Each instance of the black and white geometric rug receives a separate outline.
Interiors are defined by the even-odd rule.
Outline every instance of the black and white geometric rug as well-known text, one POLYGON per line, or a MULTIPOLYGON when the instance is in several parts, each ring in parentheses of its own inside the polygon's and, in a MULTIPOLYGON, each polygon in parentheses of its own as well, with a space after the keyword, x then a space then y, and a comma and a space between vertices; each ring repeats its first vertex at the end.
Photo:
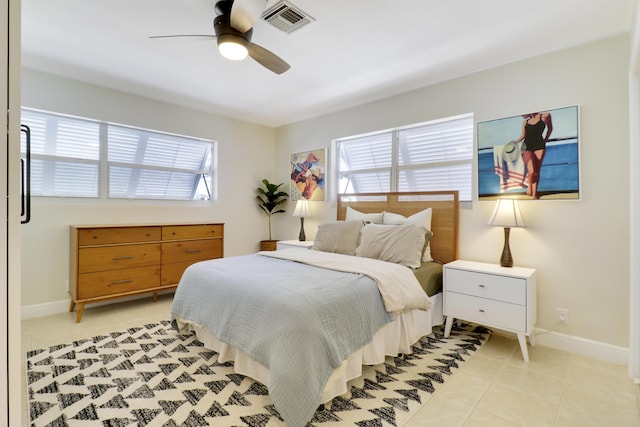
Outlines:
MULTIPOLYGON (((229 426, 272 427, 285 425, 270 400, 265 385, 234 372, 232 363, 218 364, 215 352, 205 349, 193 334, 182 335, 173 330, 168 321, 27 352, 27 377, 28 399, 31 426, 229 426)), ((316 412, 310 426, 321 427, 355 425, 365 427, 403 425, 429 398, 489 337, 490 330, 470 324, 454 325, 450 338, 444 338, 440 327, 414 345, 412 354, 402 357, 388 357, 383 364, 364 368, 363 376, 350 382, 350 392, 334 399, 316 412)))

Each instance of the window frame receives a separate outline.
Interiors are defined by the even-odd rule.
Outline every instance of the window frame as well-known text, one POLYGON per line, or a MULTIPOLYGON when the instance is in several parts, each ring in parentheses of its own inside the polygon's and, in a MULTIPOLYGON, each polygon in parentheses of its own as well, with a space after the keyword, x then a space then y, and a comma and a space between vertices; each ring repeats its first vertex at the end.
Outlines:
MULTIPOLYGON (((336 183, 334 197, 341 191, 340 176, 352 173, 372 173, 389 172, 389 192, 416 191, 436 191, 441 190, 435 188, 431 190, 415 189, 399 190, 400 174, 404 171, 442 168, 463 165, 469 165, 468 197, 461 193, 460 202, 472 202, 474 189, 473 171, 474 165, 474 118, 473 112, 459 115, 422 122, 355 135, 333 139, 332 146, 334 155, 332 159, 335 165, 333 177, 336 183), (469 131, 470 144, 468 148, 469 155, 462 159, 447 160, 423 163, 408 164, 400 165, 400 134, 405 131, 433 125, 437 125, 448 122, 460 121, 461 120, 471 120, 471 125, 469 131), (340 170, 341 158, 340 143, 375 137, 379 135, 390 135, 391 165, 387 166, 375 167, 364 169, 352 169, 340 170)), ((379 190, 375 192, 387 192, 379 190)))
MULTIPOLYGON (((213 203, 217 198, 218 167, 217 163, 218 151, 218 142, 214 140, 121 124, 22 106, 21 111, 28 111, 48 117, 84 121, 98 125, 98 159, 78 158, 51 154, 31 153, 32 160, 41 160, 46 162, 57 161, 98 165, 96 196, 55 195, 39 194, 31 194, 35 199, 42 201, 69 201, 75 203, 93 203, 97 202, 109 204, 133 203, 140 204, 171 204, 182 205, 186 203, 207 204, 213 203), (203 157, 199 169, 188 169, 177 167, 109 161, 108 153, 109 147, 109 126, 132 130, 139 137, 154 135, 161 137, 166 137, 172 142, 178 144, 191 142, 209 144, 209 148, 205 149, 208 155, 203 157), (109 179, 110 167, 115 166, 137 170, 153 170, 200 175, 209 171, 209 178, 206 187, 210 195, 210 199, 189 199, 142 197, 131 196, 131 192, 127 197, 111 197, 109 179), (184 142, 172 141, 171 138, 179 138, 184 142), (206 163, 210 163, 210 167, 206 169, 206 163)), ((202 178, 197 178, 194 185, 193 197, 197 196, 197 189, 202 178)), ((25 155, 21 147, 21 158, 25 155)), ((45 134, 45 139, 50 136, 45 134)))

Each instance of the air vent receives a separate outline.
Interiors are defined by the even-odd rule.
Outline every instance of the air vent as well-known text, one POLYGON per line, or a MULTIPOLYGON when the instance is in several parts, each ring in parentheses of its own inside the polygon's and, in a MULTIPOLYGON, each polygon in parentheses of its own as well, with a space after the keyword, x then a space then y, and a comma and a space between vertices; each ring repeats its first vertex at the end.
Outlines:
POLYGON ((283 32, 290 33, 300 28, 309 23, 315 21, 312 17, 291 4, 290 2, 283 0, 274 5, 263 13, 262 18, 283 32))

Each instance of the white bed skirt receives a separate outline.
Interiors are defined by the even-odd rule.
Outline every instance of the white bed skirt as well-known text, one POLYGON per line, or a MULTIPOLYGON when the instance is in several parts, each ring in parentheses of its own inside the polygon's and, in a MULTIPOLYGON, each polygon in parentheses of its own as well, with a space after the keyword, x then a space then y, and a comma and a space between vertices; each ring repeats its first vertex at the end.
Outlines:
MULTIPOLYGON (((392 321, 381 328, 376 332, 371 342, 353 353, 332 373, 325 387, 321 402, 325 403, 347 392, 347 382, 362 375, 362 365, 374 365, 384 362, 386 355, 394 356, 400 353, 410 353, 413 344, 432 331, 432 326, 443 324, 442 307, 442 293, 431 297, 433 303, 431 309, 427 311, 419 310, 411 310, 403 312, 392 321)), ((269 372, 267 368, 251 359, 248 355, 220 341, 202 326, 180 319, 176 319, 180 330, 184 328, 194 331, 199 341, 203 343, 205 347, 219 353, 218 362, 222 363, 233 360, 235 372, 248 376, 266 385, 269 385, 269 372)))

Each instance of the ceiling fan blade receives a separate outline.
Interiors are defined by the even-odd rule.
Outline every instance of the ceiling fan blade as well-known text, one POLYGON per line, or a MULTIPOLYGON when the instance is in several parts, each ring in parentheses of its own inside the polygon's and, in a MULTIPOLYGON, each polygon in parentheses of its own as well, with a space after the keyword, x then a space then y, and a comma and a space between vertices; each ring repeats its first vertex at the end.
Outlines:
POLYGON ((211 34, 207 35, 199 34, 186 34, 182 35, 165 35, 153 36, 149 36, 150 39, 161 38, 170 38, 189 37, 199 37, 216 38, 216 36, 211 34))
POLYGON ((242 33, 244 33, 253 27, 254 23, 259 19, 267 4, 267 0, 234 0, 232 5, 230 21, 231 21, 231 26, 242 33))
POLYGON ((264 48, 254 43, 250 43, 248 49, 248 55, 261 65, 277 74, 281 74, 285 72, 290 68, 289 64, 275 54, 264 48))

